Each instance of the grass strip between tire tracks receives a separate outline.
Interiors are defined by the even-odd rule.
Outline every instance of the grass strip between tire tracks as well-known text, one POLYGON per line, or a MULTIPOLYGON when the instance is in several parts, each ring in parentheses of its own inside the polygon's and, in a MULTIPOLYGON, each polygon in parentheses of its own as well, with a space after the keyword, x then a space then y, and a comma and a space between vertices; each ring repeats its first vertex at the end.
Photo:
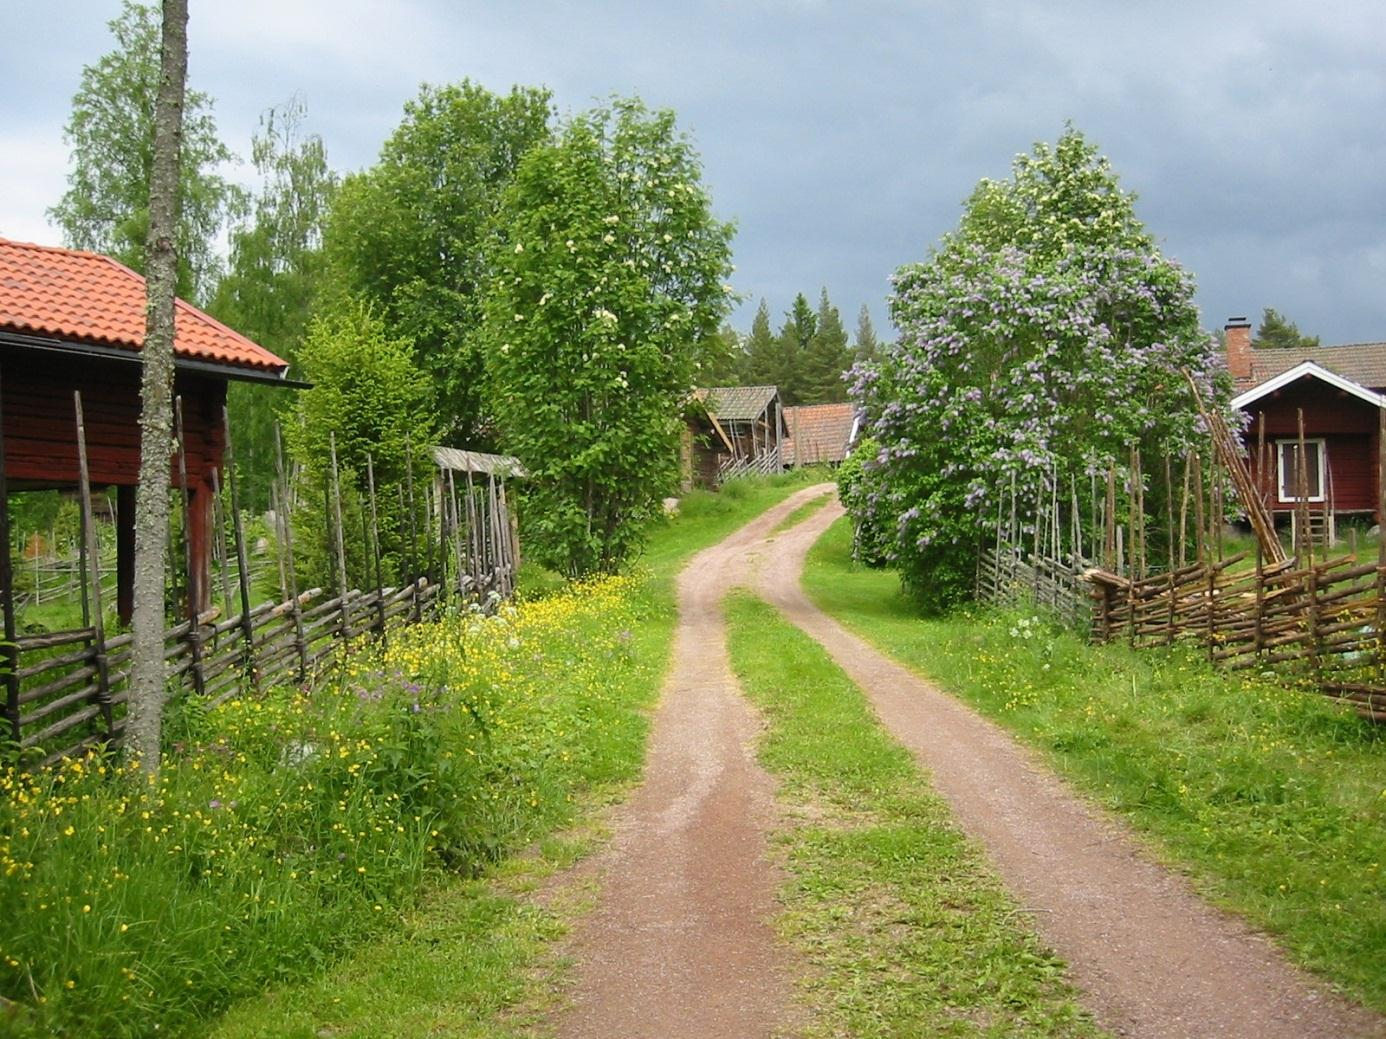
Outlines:
MULTIPOLYGON (((822 478, 811 470, 777 477, 736 480, 718 494, 696 491, 683 497, 678 514, 655 532, 641 562, 645 575, 630 645, 634 679, 621 682, 620 701, 628 722, 618 732, 596 725, 573 738, 608 742, 594 755, 607 763, 601 784, 578 792, 568 828, 540 840, 528 855, 511 856, 480 880, 438 879, 396 931, 359 948, 351 957, 307 982, 279 989, 233 1007, 211 1034, 219 1039, 382 1039, 423 1035, 496 1039, 531 1035, 557 1003, 556 989, 567 965, 555 957, 555 942, 593 902, 590 889, 562 890, 542 904, 530 895, 547 877, 589 853, 605 836, 593 815, 598 808, 622 797, 639 775, 644 752, 648 710, 658 696, 677 618, 672 581, 680 568, 697 551, 720 540, 795 491, 822 478)), ((542 588, 554 582, 541 578, 530 586, 542 588)))
POLYGON ((919 671, 1035 747, 1075 786, 1155 839, 1155 852, 1174 867, 1188 870, 1203 895, 1278 937, 1297 961, 1338 984, 1367 1006, 1386 1011, 1386 813, 1386 732, 1323 700, 1254 674, 1216 671, 1199 654, 1180 648, 1133 651, 1120 643, 1096 647, 1028 612, 977 610, 923 620, 901 594, 895 573, 858 567, 850 561, 850 523, 841 519, 811 550, 802 583, 816 604, 888 654, 919 671))
POLYGON ((759 600, 739 592, 727 604, 732 662, 743 688, 768 721, 759 756, 780 783, 780 796, 790 821, 777 836, 788 869, 781 929, 810 968, 800 984, 809 1010, 806 1036, 1094 1036, 1103 1034, 1079 1008, 1062 962, 1044 948, 976 845, 963 835, 908 753, 884 732, 861 693, 818 645, 759 600))

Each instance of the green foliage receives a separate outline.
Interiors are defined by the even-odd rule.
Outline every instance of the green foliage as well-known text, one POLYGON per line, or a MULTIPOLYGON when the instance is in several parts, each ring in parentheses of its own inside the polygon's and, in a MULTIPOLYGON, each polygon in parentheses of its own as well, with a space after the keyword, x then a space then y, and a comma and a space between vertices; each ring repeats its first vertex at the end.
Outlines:
POLYGON ((742 337, 728 324, 724 323, 716 333, 706 338, 698 360, 696 376, 699 386, 731 386, 742 385, 741 380, 746 367, 746 352, 742 337))
POLYGON ((1308 349, 1320 346, 1319 336, 1311 336, 1301 333, 1296 324, 1289 321, 1273 308, 1268 307, 1264 309, 1262 318, 1251 345, 1257 349, 1308 349))
POLYGON ((874 360, 880 345, 876 335, 868 306, 864 303, 859 311, 857 328, 853 345, 853 359, 858 363, 874 360))
POLYGON ((484 388, 484 364, 478 335, 482 319, 480 293, 490 276, 485 245, 502 196, 527 151, 549 139, 550 95, 546 90, 518 87, 501 97, 467 80, 444 87, 423 86, 418 97, 406 104, 404 119, 385 144, 377 166, 346 179, 332 207, 325 241, 336 285, 346 294, 364 299, 386 320, 393 333, 413 342, 419 363, 430 375, 443 422, 443 435, 452 443, 479 447, 488 433, 484 388))
MULTIPOLYGON (((420 483, 432 469, 428 451, 437 434, 432 382, 416 365, 408 342, 388 335, 384 322, 363 303, 349 302, 311 322, 301 355, 305 376, 314 386, 297 394, 295 418, 284 430, 290 452, 302 470, 304 491, 295 518, 297 560, 306 582, 335 587, 337 582, 329 524, 335 521, 328 503, 334 441, 343 494, 345 540, 349 551, 348 576, 372 585, 365 558, 367 540, 362 533, 368 512, 368 457, 378 490, 404 484, 411 460, 420 483)), ((399 573, 407 525, 396 495, 380 494, 377 508, 386 573, 399 573)))
POLYGON ((195 1023, 238 997, 319 972, 356 946, 398 931, 424 880, 472 875, 571 817, 576 793, 634 775, 661 652, 630 649, 637 600, 629 579, 614 579, 485 619, 469 615, 400 630, 385 649, 363 649, 308 697, 292 687, 210 708, 185 702, 168 722, 170 748, 158 783, 94 757, 30 775, 0 771, 0 903, 7 922, 0 940, 0 978, 5 1034, 131 1036, 202 1033, 195 1023))
POLYGON ((886 733, 860 692, 819 646, 760 601, 737 594, 728 603, 730 653, 740 682, 768 720, 758 756, 781 783, 780 797, 788 813, 803 816, 777 834, 786 853, 788 877, 781 890, 785 930, 811 968, 803 984, 816 1034, 879 1038, 916 1035, 1094 1036, 1102 1034, 1082 1009, 1061 962, 1047 950, 990 867, 984 852, 961 833, 947 805, 936 795, 907 752, 886 733))
MULTIPOLYGON (((156 8, 124 0, 120 15, 108 24, 117 48, 84 69, 64 136, 72 150, 67 192, 48 215, 59 225, 69 246, 108 254, 136 271, 144 272, 149 216, 149 188, 153 157, 155 99, 160 76, 160 14, 156 8)), ((216 240, 226 220, 242 205, 242 191, 215 172, 218 166, 234 158, 217 136, 210 97, 200 91, 187 90, 184 103, 181 154, 177 294, 198 303, 208 298, 220 270, 216 240)))
POLYGON ((809 304, 805 296, 798 293, 777 336, 776 350, 780 371, 778 385, 783 403, 788 406, 804 404, 812 391, 806 361, 818 330, 818 315, 809 304))
POLYGON ((825 288, 821 291, 820 303, 815 319, 815 329, 801 361, 803 387, 799 404, 814 404, 844 402, 847 398, 847 387, 844 376, 852 362, 847 335, 836 307, 832 305, 825 288))
POLYGON ((1012 181, 978 185, 956 230, 927 261, 897 271, 891 312, 901 337, 859 370, 853 393, 868 415, 867 432, 880 443, 879 474, 860 508, 862 521, 890 535, 890 553, 920 600, 941 607, 969 594, 980 537, 991 522, 1002 492, 1014 483, 1021 497, 1022 518, 1043 494, 1045 481, 1082 481, 1113 466, 1123 475, 1132 444, 1149 459, 1181 454, 1199 439, 1199 418, 1183 372, 1192 373, 1205 400, 1226 401, 1229 388, 1220 372, 1212 339, 1200 330, 1191 277, 1158 253, 1106 160, 1071 127, 1053 149, 1043 144, 1016 160, 1012 181))
MULTIPOLYGON (((328 166, 323 141, 316 135, 303 136, 304 107, 296 98, 262 116, 260 130, 253 140, 252 155, 263 184, 245 219, 231 233, 229 266, 208 309, 214 316, 294 365, 314 306, 322 289, 326 265, 322 242, 323 225, 339 179, 328 166)), ((293 396, 281 389, 248 382, 231 382, 228 392, 243 506, 256 511, 268 509, 275 470, 273 423, 293 407, 293 396)))
POLYGON ((677 487, 681 408, 695 380, 698 345, 717 328, 727 306, 731 227, 713 219, 693 147, 676 129, 673 112, 650 112, 637 100, 621 100, 570 121, 554 143, 530 150, 504 198, 483 327, 499 426, 506 449, 518 456, 530 472, 522 518, 530 551, 556 570, 571 576, 615 569, 643 543, 650 522, 660 515, 662 498, 677 487))
POLYGON ((796 296, 778 333, 771 333, 768 305, 762 299, 746 343, 745 360, 740 385, 777 385, 785 405, 815 404, 846 400, 846 385, 842 378, 851 362, 847 336, 838 311, 823 288, 816 312, 802 293, 796 296))
POLYGON ((873 495, 880 493, 878 458, 881 446, 870 436, 858 440, 836 471, 838 496, 853 523, 853 559, 874 568, 885 565, 890 544, 888 533, 875 525, 876 518, 870 506, 873 495))
POLYGON ((762 298, 752 323, 751 330, 747 339, 745 357, 739 381, 733 385, 781 385, 787 374, 780 356, 778 341, 772 330, 767 302, 762 298))

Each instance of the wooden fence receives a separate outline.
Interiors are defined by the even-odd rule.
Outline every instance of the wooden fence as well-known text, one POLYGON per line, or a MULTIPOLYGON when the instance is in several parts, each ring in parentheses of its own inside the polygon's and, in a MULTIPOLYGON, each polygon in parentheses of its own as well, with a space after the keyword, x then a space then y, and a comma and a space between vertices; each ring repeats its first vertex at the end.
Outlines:
MULTIPOLYGON (((299 594, 290 515, 297 497, 294 480, 279 451, 271 515, 279 583, 278 599, 252 605, 256 571, 250 566, 231 453, 230 423, 223 415, 226 440, 225 488, 213 472, 214 535, 211 554, 221 579, 223 607, 197 610, 190 576, 196 563, 188 529, 188 501, 181 430, 176 440, 183 520, 169 526, 169 574, 173 601, 185 603, 166 632, 164 653, 170 694, 185 692, 214 702, 276 682, 309 682, 327 660, 361 637, 388 638, 391 625, 424 619, 446 600, 489 609, 512 593, 520 558, 517 529, 506 494, 505 478, 524 475, 514 458, 436 448, 430 479, 415 494, 412 461, 399 487, 377 487, 371 455, 366 456, 366 487, 357 491, 359 522, 346 527, 335 442, 324 504, 334 592, 327 599, 319 587, 299 594), (408 529, 391 586, 386 586, 376 492, 396 494, 408 529)), ((0 441, 0 591, 5 631, 0 643, 0 682, 5 690, 2 741, 25 764, 46 764, 98 744, 116 745, 123 735, 133 636, 108 632, 104 603, 109 604, 88 474, 80 395, 74 397, 82 535, 79 568, 82 626, 65 632, 20 632, 8 539, 8 493, 0 441)))
MULTIPOLYGON (((1123 639, 1134 647, 1196 643, 1213 663, 1237 669, 1266 669, 1345 701, 1366 717, 1386 722, 1386 537, 1379 537, 1374 560, 1359 559, 1355 544, 1336 557, 1309 537, 1295 538, 1296 555, 1286 556, 1258 490, 1247 473, 1233 437, 1218 420, 1207 422, 1214 448, 1206 464, 1194 453, 1183 460, 1182 496, 1170 461, 1164 462, 1164 508, 1148 509, 1139 451, 1133 451, 1124 475, 1110 470, 1104 484, 1093 478, 1088 508, 1081 510, 1075 482, 1041 474, 1035 486, 1000 495, 994 542, 980 553, 976 578, 976 597, 985 603, 1039 606, 1099 641, 1123 639), (1225 495, 1236 494, 1251 518, 1256 548, 1224 556, 1225 495), (1155 525, 1161 550, 1154 559, 1149 551, 1155 525), (1085 559, 1084 548, 1101 557, 1100 564, 1085 559)), ((1386 475, 1386 435, 1382 436, 1382 468, 1386 475)), ((1299 530, 1310 529, 1309 517, 1301 515, 1299 530)))
MULTIPOLYGON (((265 603, 222 620, 217 608, 170 628, 165 635, 165 657, 170 690, 196 694, 216 704, 238 694, 282 682, 308 683, 329 659, 355 640, 370 636, 388 640, 391 627, 432 615, 442 587, 422 579, 405 587, 360 591, 325 599, 317 588, 283 602, 265 603)), ((117 744, 123 735, 132 639, 129 632, 106 639, 96 626, 71 631, 20 636, 15 643, 18 666, 7 676, 10 736, 27 763, 44 765, 100 744, 117 744)))

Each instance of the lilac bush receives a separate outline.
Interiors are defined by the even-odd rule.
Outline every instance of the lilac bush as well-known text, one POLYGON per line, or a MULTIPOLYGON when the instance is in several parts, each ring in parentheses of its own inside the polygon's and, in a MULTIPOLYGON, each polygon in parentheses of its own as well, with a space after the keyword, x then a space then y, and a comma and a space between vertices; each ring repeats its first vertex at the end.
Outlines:
POLYGON ((1045 475, 1082 481, 1115 467, 1123 475, 1134 444, 1148 460, 1182 453, 1199 441, 1201 426, 1183 371, 1191 372, 1204 395, 1224 400, 1227 382, 1212 337, 1200 330, 1192 277, 1161 254, 1134 215, 1132 196, 1121 191, 1105 159, 1071 128, 1053 150, 1043 144, 1017 161, 1011 182, 983 181, 969 201, 961 224, 925 262, 903 266, 895 275, 891 311, 900 336, 872 362, 854 370, 853 398, 867 411, 867 433, 880 446, 856 496, 859 521, 889 533, 888 554, 913 592, 928 605, 943 606, 967 594, 981 542, 992 533, 1002 489, 1035 499, 1045 475))

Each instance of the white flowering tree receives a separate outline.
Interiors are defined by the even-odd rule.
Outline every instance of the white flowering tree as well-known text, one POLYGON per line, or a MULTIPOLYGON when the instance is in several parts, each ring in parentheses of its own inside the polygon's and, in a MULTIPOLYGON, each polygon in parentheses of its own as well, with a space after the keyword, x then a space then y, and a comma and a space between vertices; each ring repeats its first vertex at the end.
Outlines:
POLYGON ((1205 398, 1226 399, 1213 338, 1200 330, 1191 277, 1161 254, 1134 213, 1133 196, 1121 190, 1106 159, 1071 127, 1053 149, 1042 144, 1018 159, 1010 182, 982 181, 969 201, 960 225, 925 262, 902 267, 895 276, 891 308, 900 338, 858 369, 854 395, 868 413, 867 431, 880 448, 854 491, 858 525, 881 536, 907 584, 931 605, 944 605, 967 594, 981 541, 995 519, 998 499, 1011 486, 1034 500, 1045 477, 1088 487, 1090 475, 1123 470, 1134 445, 1152 462, 1166 454, 1178 456, 1199 439, 1198 411, 1181 372, 1188 369, 1201 383, 1205 398))
POLYGON ((529 552, 570 577, 615 569, 640 547, 662 498, 676 489, 681 415, 693 383, 700 345, 728 310, 731 226, 713 218, 696 154, 668 111, 650 112, 638 100, 619 100, 572 120, 551 144, 538 146, 526 156, 503 200, 484 312, 484 332, 494 409, 502 441, 527 467, 525 522, 529 552))

